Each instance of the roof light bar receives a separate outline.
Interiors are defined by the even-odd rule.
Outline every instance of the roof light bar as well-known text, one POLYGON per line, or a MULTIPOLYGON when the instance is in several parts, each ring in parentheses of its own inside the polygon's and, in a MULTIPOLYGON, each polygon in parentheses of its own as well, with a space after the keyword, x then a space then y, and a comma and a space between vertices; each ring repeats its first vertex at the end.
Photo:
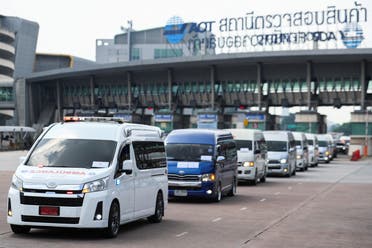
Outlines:
POLYGON ((91 116, 93 117, 79 116, 65 116, 64 118, 64 122, 102 122, 112 122, 123 123, 125 122, 124 118, 118 117, 97 117, 91 116))

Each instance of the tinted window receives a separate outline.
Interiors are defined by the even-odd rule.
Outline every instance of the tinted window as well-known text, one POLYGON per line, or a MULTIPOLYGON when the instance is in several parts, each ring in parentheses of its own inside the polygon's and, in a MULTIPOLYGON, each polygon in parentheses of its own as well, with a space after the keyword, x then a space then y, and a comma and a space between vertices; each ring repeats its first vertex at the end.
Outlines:
POLYGON ((145 169, 150 169, 157 168, 166 167, 166 163, 165 152, 164 144, 161 142, 150 142, 148 141, 144 142, 140 142, 136 141, 138 142, 133 142, 133 146, 135 154, 136 162, 138 169, 142 170, 145 169))
POLYGON ((309 146, 310 145, 314 145, 314 144, 313 140, 307 140, 309 146))
POLYGON ((275 151, 279 152, 283 151, 287 151, 287 142, 283 141, 270 141, 266 140, 267 150, 270 151, 275 151))
POLYGON ((295 142, 296 147, 297 146, 302 146, 301 141, 297 140, 295 142))
POLYGON ((238 150, 240 150, 242 148, 249 148, 247 149, 252 150, 252 141, 250 140, 235 140, 236 144, 237 151, 238 150))
POLYGON ((198 144, 177 144, 167 143, 166 148, 167 160, 184 161, 201 161, 202 155, 204 160, 212 160, 214 153, 214 148, 212 145, 198 144))
POLYGON ((326 141, 320 141, 318 142, 320 147, 327 147, 328 146, 328 142, 326 141))
POLYGON ((47 166, 54 167, 63 167, 86 168, 98 167, 93 165, 93 162, 98 162, 95 164, 105 165, 109 166, 112 162, 116 146, 116 142, 107 140, 92 140, 70 139, 42 139, 37 145, 26 164, 30 166, 37 166, 41 165, 45 167, 47 166))

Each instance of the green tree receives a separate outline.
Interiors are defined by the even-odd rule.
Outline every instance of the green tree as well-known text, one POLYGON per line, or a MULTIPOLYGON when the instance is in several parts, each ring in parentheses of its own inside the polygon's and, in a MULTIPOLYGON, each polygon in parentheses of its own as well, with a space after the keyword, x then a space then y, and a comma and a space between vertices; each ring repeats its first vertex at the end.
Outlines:
POLYGON ((351 123, 343 123, 342 125, 338 125, 334 127, 333 127, 331 131, 334 132, 336 132, 345 133, 343 134, 347 136, 351 135, 351 123))

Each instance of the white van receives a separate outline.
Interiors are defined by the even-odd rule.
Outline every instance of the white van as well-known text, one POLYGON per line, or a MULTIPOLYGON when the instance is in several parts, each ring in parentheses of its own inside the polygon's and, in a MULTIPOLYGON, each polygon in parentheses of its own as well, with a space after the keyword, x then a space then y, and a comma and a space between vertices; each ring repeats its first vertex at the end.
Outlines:
POLYGON ((266 181, 267 169, 267 149, 265 140, 263 134, 261 130, 249 129, 228 129, 227 131, 231 132, 236 143, 238 158, 238 181, 247 181, 256 186, 257 181, 264 182, 266 181))
POLYGON ((302 132, 292 132, 295 140, 297 152, 296 150, 296 168, 302 171, 304 171, 308 169, 308 148, 307 139, 304 133, 302 132))
POLYGON ((313 167, 316 166, 318 166, 318 159, 319 151, 318 140, 316 135, 311 133, 305 133, 308 143, 308 147, 309 165, 313 167))
POLYGON ((267 146, 268 156, 268 175, 281 175, 289 177, 296 174, 296 152, 295 141, 293 135, 291 131, 263 131, 263 132, 267 146))
POLYGON ((161 137, 162 133, 159 128, 145 125, 100 121, 100 118, 72 117, 78 122, 65 122, 53 124, 42 133, 14 174, 8 196, 8 213, 7 220, 14 233, 28 233, 31 227, 95 228, 103 228, 107 237, 114 237, 118 234, 121 224, 147 217, 150 222, 161 222, 168 200, 168 185, 164 143, 161 137))

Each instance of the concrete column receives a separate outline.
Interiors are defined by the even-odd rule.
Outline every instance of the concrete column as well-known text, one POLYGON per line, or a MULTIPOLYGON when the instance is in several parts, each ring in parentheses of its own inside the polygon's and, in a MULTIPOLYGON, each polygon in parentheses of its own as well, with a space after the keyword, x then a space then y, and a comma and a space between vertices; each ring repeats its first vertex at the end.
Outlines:
POLYGON ((216 69, 214 65, 213 64, 210 68, 210 73, 211 89, 211 109, 214 110, 215 106, 215 82, 216 78, 215 77, 216 69))
POLYGON ((60 82, 58 79, 56 82, 56 87, 57 103, 57 122, 60 122, 61 121, 63 117, 62 116, 62 109, 61 104, 62 106, 61 97, 60 82))
POLYGON ((132 78, 132 73, 128 71, 127 74, 127 79, 128 95, 128 109, 131 110, 131 106, 132 98, 131 100, 132 94, 131 90, 132 78))
POLYGON ((257 63, 257 80, 258 96, 258 108, 260 112, 262 109, 262 65, 261 63, 257 63))
POLYGON ((34 123, 35 125, 35 119, 34 106, 33 101, 34 97, 33 97, 31 84, 26 81, 26 85, 27 89, 28 97, 29 114, 29 119, 30 123, 28 123, 32 126, 34 123))
POLYGON ((311 86, 312 70, 312 62, 310 61, 309 60, 306 64, 306 81, 308 90, 307 93, 307 103, 308 111, 312 110, 311 109, 311 86))
POLYGON ((361 72, 360 76, 361 88, 361 110, 365 110, 366 108, 365 102, 366 96, 366 91, 367 87, 366 83, 366 62, 367 61, 363 60, 361 62, 361 72))
POLYGON ((168 88, 168 106, 169 110, 171 110, 172 104, 172 86, 173 76, 173 72, 171 68, 168 68, 167 72, 168 88))
POLYGON ((92 107, 93 107, 95 102, 94 99, 94 78, 92 75, 90 78, 90 102, 92 107))

